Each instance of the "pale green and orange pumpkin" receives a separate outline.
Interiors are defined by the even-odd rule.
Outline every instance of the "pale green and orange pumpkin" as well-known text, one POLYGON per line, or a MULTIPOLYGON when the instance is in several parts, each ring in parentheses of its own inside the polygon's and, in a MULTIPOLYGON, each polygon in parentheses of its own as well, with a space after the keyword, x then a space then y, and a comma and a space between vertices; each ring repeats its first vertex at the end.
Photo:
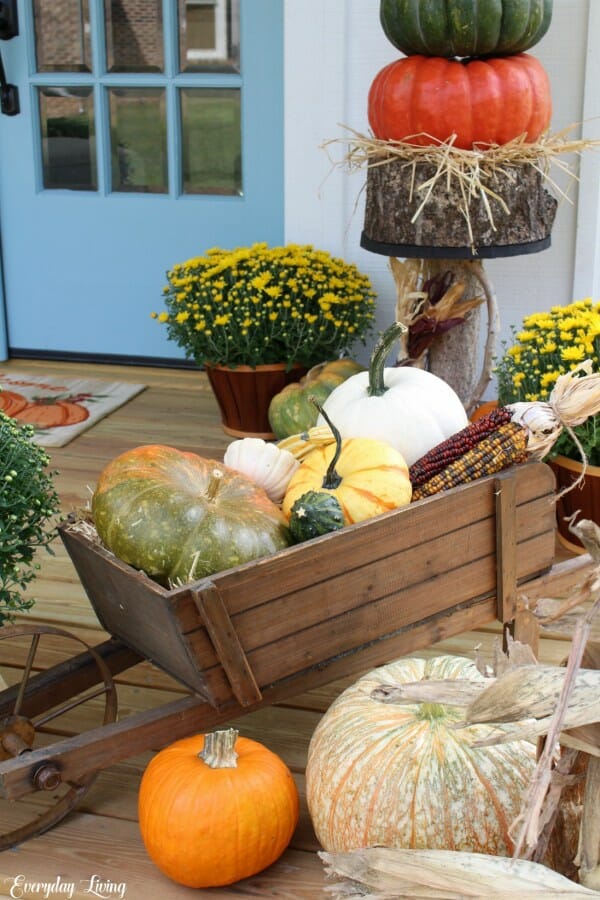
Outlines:
POLYGON ((455 728, 465 715, 462 709, 434 703, 384 703, 386 685, 430 680, 463 679, 479 682, 483 678, 472 661, 459 656, 442 656, 429 659, 405 658, 373 670, 345 690, 322 717, 310 742, 306 772, 307 801, 317 839, 328 852, 344 852, 375 845, 411 849, 444 849, 509 856, 514 848, 509 828, 518 814, 535 766, 535 747, 524 740, 484 747, 473 747, 473 741, 489 737, 493 727, 485 725, 455 728))

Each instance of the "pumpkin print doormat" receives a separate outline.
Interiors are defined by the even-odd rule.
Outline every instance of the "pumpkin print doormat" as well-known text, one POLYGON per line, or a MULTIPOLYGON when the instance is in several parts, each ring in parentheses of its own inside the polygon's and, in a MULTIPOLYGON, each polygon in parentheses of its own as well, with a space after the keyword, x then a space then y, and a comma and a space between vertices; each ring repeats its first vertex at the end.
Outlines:
POLYGON ((35 428, 34 442, 45 447, 62 447, 143 390, 146 385, 97 380, 64 378, 60 376, 41 376, 4 371, 0 370, 0 410, 17 421, 31 425, 35 428))

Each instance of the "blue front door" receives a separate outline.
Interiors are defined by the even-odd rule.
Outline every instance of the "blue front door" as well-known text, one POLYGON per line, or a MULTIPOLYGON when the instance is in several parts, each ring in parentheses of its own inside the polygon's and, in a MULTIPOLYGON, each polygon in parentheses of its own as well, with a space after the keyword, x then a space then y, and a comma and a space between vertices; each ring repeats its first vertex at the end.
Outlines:
POLYGON ((4 329, 10 356, 36 355, 179 359, 182 352, 166 340, 164 331, 149 315, 160 308, 165 273, 172 265, 215 246, 234 247, 258 241, 281 243, 283 236, 283 0, 22 0, 18 7, 19 35, 0 43, 7 80, 18 87, 21 112, 16 116, 0 115, 0 243, 5 328, 0 325, 0 359, 4 329))

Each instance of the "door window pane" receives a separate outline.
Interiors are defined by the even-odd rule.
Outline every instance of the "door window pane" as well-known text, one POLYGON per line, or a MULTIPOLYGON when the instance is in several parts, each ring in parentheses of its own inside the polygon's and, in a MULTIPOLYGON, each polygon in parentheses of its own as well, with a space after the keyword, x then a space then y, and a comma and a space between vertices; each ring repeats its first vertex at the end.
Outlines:
POLYGON ((37 70, 41 72, 54 71, 81 71, 88 72, 92 70, 90 35, 89 6, 88 0, 70 0, 70 2, 56 2, 56 0, 35 0, 34 12, 37 70))
POLYGON ((222 194, 242 194, 240 89, 181 89, 181 101, 183 156, 183 188, 185 193, 222 194))
POLYGON ((179 0, 180 71, 219 71, 238 72, 240 68, 240 31, 239 0, 179 0))
POLYGON ((164 70, 162 8, 162 0, 105 0, 105 15, 107 66, 108 72, 159 72, 164 70))
POLYGON ((168 181, 167 168, 165 90, 157 88, 115 88, 110 91, 112 191, 166 193, 168 181))
POLYGON ((91 88, 57 88, 45 87, 38 90, 41 125, 43 184, 46 189, 96 190, 97 186, 93 96, 91 88))

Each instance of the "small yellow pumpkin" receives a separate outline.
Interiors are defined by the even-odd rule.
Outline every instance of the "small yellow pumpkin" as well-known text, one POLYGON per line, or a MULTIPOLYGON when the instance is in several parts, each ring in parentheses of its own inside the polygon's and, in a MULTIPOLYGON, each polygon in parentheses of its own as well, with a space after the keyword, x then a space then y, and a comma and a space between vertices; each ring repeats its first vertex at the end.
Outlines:
POLYGON ((282 505, 283 513, 289 520, 294 503, 309 491, 325 492, 334 495, 341 507, 345 525, 356 523, 409 504, 412 496, 412 488, 406 463, 401 454, 390 445, 382 441, 365 438, 355 438, 342 441, 340 434, 320 405, 321 412, 335 436, 335 443, 317 447, 305 458, 290 480, 282 505))

